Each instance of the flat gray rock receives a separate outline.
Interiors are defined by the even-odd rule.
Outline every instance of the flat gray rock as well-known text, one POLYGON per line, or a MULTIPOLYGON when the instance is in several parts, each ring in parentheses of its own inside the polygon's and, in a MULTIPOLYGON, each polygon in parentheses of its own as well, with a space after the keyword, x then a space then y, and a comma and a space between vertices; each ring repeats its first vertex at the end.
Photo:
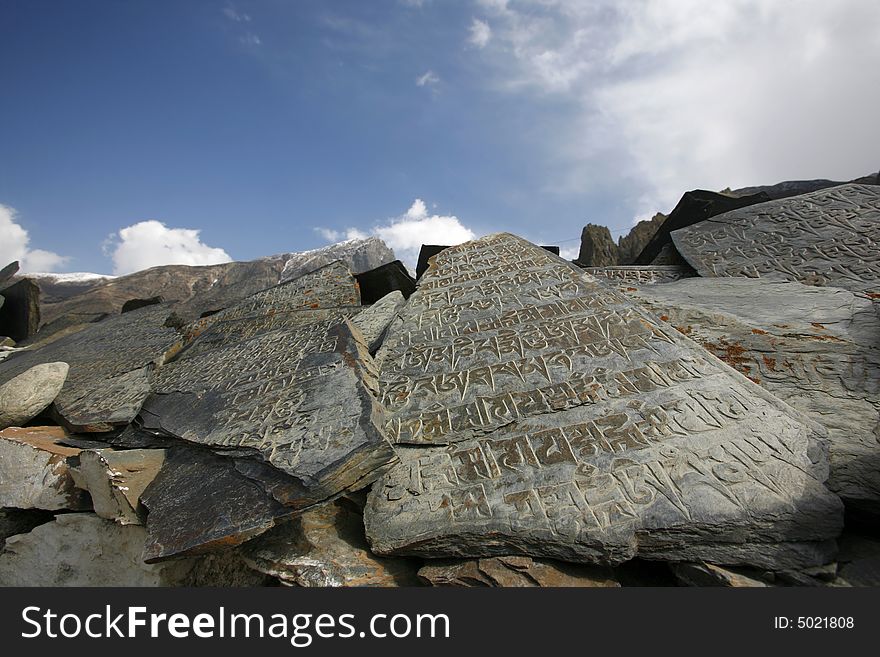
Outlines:
POLYGON ((826 486, 841 496, 850 507, 880 516, 880 323, 870 301, 840 288, 822 288, 793 283, 731 278, 717 279, 696 278, 667 285, 643 287, 631 294, 653 312, 760 385, 827 427, 830 440, 830 475, 826 486))
POLYGON ((386 433, 398 444, 401 463, 373 486, 365 513, 367 535, 374 553, 431 556, 486 556, 520 554, 582 562, 617 563, 639 556, 652 559, 746 563, 781 569, 830 561, 842 522, 841 501, 822 485, 828 468, 821 445, 827 437, 824 430, 604 284, 574 266, 515 236, 498 234, 445 250, 436 256, 384 343, 379 395, 387 411, 386 433))
POLYGON ((135 417, 150 391, 155 369, 181 347, 183 337, 174 329, 163 325, 170 311, 164 306, 150 306, 99 322, 79 332, 63 337, 40 348, 17 352, 0 363, 0 385, 39 364, 63 361, 70 365, 68 376, 54 403, 54 409, 63 423, 74 432, 102 432, 126 425, 135 417))
POLYGON ((880 194, 880 186, 849 184, 802 195, 763 203, 722 214, 692 226, 674 231, 672 237, 678 252, 704 277, 744 277, 801 282, 806 284, 833 286, 868 295, 880 294, 880 194))
POLYGON ((81 450, 61 444, 67 433, 61 427, 35 427, 21 428, 13 427, 0 431, 0 508, 59 510, 78 510, 91 508, 89 496, 76 487, 68 467, 67 458, 76 456, 81 450))
POLYGON ((612 569, 607 567, 570 564, 521 556, 507 556, 476 559, 431 560, 419 570, 419 577, 431 586, 496 587, 582 587, 586 588, 603 587, 619 587, 620 583, 615 579, 612 569))
POLYGON ((36 365, 0 385, 0 430, 14 426, 21 426, 31 420, 48 407, 60 392, 68 375, 69 365, 61 361, 36 365))

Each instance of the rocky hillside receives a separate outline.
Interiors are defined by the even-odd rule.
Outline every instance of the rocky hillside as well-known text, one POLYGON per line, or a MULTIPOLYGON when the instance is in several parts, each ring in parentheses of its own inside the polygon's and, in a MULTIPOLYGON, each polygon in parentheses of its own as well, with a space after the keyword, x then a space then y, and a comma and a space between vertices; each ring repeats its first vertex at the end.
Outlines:
POLYGON ((740 586, 855 586, 880 584, 880 308, 880 187, 854 184, 733 209, 671 232, 666 251, 684 264, 581 268, 516 236, 501 232, 434 253, 411 296, 400 267, 387 264, 357 278, 343 259, 285 281, 280 264, 275 283, 186 323, 179 313, 202 294, 138 307, 19 351, 0 362, 0 585, 566 586, 701 585, 740 586), (372 280, 368 306, 359 280, 372 280))

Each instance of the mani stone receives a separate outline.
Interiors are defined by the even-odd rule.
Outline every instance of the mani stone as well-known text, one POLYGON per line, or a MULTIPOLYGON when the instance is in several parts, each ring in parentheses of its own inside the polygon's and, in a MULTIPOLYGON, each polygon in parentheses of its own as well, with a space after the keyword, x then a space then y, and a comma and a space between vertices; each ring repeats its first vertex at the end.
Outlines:
POLYGON ((880 518, 880 336, 880 318, 872 309, 872 302, 843 289, 814 287, 796 283, 729 278, 694 278, 662 286, 648 286, 632 291, 632 296, 658 316, 705 347, 709 351, 798 410, 827 426, 830 442, 830 475, 826 486, 842 498, 850 510, 880 518))
POLYGON ((100 517, 124 524, 142 524, 138 513, 139 499, 141 495, 158 473, 165 459, 165 450, 157 449, 139 449, 119 451, 108 449, 85 449, 78 454, 78 462, 69 469, 76 485, 80 488, 89 492, 95 513, 100 517))
POLYGON ((403 294, 397 290, 390 293, 351 319, 352 324, 359 329, 367 345, 370 353, 374 353, 382 343, 388 327, 398 312, 406 304, 403 294))
MULTIPOLYGON (((191 525, 184 538, 173 532, 188 525, 187 514, 174 507, 176 491, 154 496, 150 493, 165 480, 161 472, 143 500, 150 511, 148 526, 155 548, 150 550, 150 559, 166 558, 183 550, 190 552, 223 540, 238 542, 237 536, 251 537, 270 528, 277 518, 370 484, 397 460, 392 446, 383 433, 384 411, 375 399, 378 373, 359 330, 347 319, 361 310, 355 281, 344 264, 337 263, 247 299, 242 304, 207 319, 212 321, 174 360, 159 371, 154 394, 145 402, 138 423, 141 429, 159 436, 176 438, 236 459, 233 472, 227 472, 231 488, 241 491, 240 474, 261 483, 266 477, 281 479, 253 517, 225 512, 223 498, 218 496, 217 521, 191 525)), ((179 476, 180 484, 167 489, 174 491, 191 484, 179 476)), ((202 506, 195 506, 191 512, 202 512, 202 506)))
POLYGON ((805 284, 838 287, 877 298, 880 293, 880 203, 880 186, 850 184, 798 196, 764 203, 729 212, 699 224, 673 232, 672 237, 678 252, 704 277, 744 277, 801 282, 805 284))
POLYGON ((0 290, 5 301, 0 308, 0 335, 6 335, 19 342, 29 339, 36 334, 40 326, 40 288, 33 280, 24 278, 0 290))
POLYGON ((500 587, 620 587, 619 583, 614 577, 610 568, 597 566, 586 566, 520 556, 507 556, 464 560, 432 560, 419 570, 419 577, 428 584, 435 586, 459 586, 470 587, 477 586, 500 587))
POLYGON ((66 459, 79 453, 79 449, 59 444, 67 434, 59 427, 30 427, 26 428, 10 428, 0 431, 0 507, 10 507, 19 509, 74 510, 90 508, 89 496, 76 487, 69 471, 66 459))
POLYGON ((0 363, 0 385, 38 364, 59 361, 67 362, 70 367, 68 377, 54 403, 54 409, 62 423, 75 432, 105 432, 128 424, 137 414, 150 389, 155 369, 180 348, 181 336, 176 330, 162 326, 169 312, 164 306, 151 306, 101 321, 78 332, 58 339, 40 348, 18 353, 0 363))
POLYGON ((361 512, 349 500, 338 500, 308 511, 277 526, 243 546, 242 555, 252 568, 276 578, 286 585, 306 587, 389 587, 418 585, 417 566, 407 559, 378 557, 369 552, 365 537, 361 512))
POLYGON ((0 385, 0 430, 14 426, 21 426, 31 420, 48 407, 60 392, 68 375, 69 367, 65 362, 53 362, 34 366, 0 385))
POLYGON ((28 533, 8 538, 4 549, 0 554, 0 586, 165 586, 186 585, 196 562, 192 560, 181 560, 155 565, 146 565, 141 558, 145 531, 139 526, 122 526, 89 513, 58 514, 53 522, 40 525, 28 533))
POLYGON ((767 583, 751 575, 720 567, 712 564, 700 563, 675 563, 669 564, 678 580, 686 586, 709 587, 729 587, 734 588, 751 587, 755 588, 767 587, 767 583))
POLYGON ((365 513, 367 535, 374 553, 444 557, 477 557, 517 554, 614 565, 637 556, 648 559, 794 567, 830 561, 842 523, 842 504, 821 484, 827 475, 824 428, 797 412, 601 282, 569 263, 510 234, 495 234, 437 254, 384 342, 379 395, 386 408, 386 434, 399 445, 400 463, 372 487, 365 513))
POLYGON ((660 283, 666 283, 693 276, 693 271, 690 267, 673 265, 662 266, 658 265, 639 266, 632 265, 628 266, 598 267, 587 267, 583 270, 590 275, 610 279, 611 283, 637 285, 660 283))
POLYGON ((770 200, 770 197, 763 193, 739 197, 702 190, 694 190, 685 193, 672 211, 662 222, 652 237, 632 262, 641 265, 648 265, 654 262, 663 249, 672 243, 670 235, 672 231, 703 222, 719 214, 770 200))

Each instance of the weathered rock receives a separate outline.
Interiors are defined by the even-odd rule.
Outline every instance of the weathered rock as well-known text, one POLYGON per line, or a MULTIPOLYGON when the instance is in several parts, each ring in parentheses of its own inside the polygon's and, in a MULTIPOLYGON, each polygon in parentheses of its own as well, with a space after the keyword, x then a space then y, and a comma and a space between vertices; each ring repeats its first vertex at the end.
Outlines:
POLYGON ((12 507, 20 509, 39 509, 52 510, 71 509, 76 510, 90 508, 89 496, 76 487, 67 466, 66 459, 79 453, 78 449, 58 444, 65 434, 61 427, 31 427, 27 428, 10 428, 0 431, 0 507, 12 507))
POLYGON ((177 556, 195 555, 238 545, 270 529, 278 519, 291 515, 296 509, 284 504, 282 493, 295 500, 305 495, 297 482, 266 466, 253 477, 253 469, 245 462, 216 456, 204 450, 178 449, 168 450, 161 470, 141 495, 141 502, 148 512, 146 527, 148 534, 144 549, 144 560, 151 563, 177 556))
POLYGON ((611 569, 606 567, 577 565, 519 556, 503 556, 490 558, 463 560, 433 560, 419 570, 419 577, 433 586, 479 586, 502 587, 620 587, 611 569))
POLYGON ((194 560, 180 560, 157 565, 145 565, 141 559, 145 530, 138 526, 122 526, 89 513, 58 514, 53 522, 40 525, 28 533, 8 538, 4 549, 0 554, 0 586, 165 586, 184 585, 195 564, 194 560))
POLYGON ((362 514, 349 501, 342 500, 320 506, 281 524, 259 537, 247 543, 242 549, 242 554, 251 567, 277 578, 284 584, 309 587, 370 586, 375 587, 408 586, 418 584, 417 572, 418 564, 406 559, 376 557, 369 552, 364 533, 362 514))
POLYGON ((753 576, 711 564, 701 563, 672 563, 671 567, 674 573, 681 583, 687 586, 695 586, 699 587, 716 586, 737 588, 746 587, 766 587, 767 583, 753 576))
POLYGON ((826 179, 787 181, 771 185, 755 186, 742 188, 727 192, 730 195, 739 197, 763 192, 767 194, 771 200, 781 199, 839 186, 852 183, 880 185, 880 174, 874 173, 848 181, 834 181, 826 179))
POLYGON ((14 347, 16 344, 16 342, 10 338, 5 336, 0 336, 0 347, 14 347))
POLYGON ((49 406, 60 392, 68 375, 69 365, 61 361, 36 365, 0 385, 0 430, 14 426, 21 426, 35 417, 49 406))
POLYGON ((139 498, 158 473, 165 459, 165 450, 157 449, 139 449, 120 451, 108 449, 87 449, 80 452, 78 456, 70 460, 70 471, 76 486, 89 492, 95 513, 102 518, 114 520, 122 524, 142 524, 138 514, 139 498))
POLYGON ((518 554, 582 562, 618 563, 634 557, 797 568, 829 561, 842 523, 841 502, 822 485, 828 468, 821 447, 825 431, 613 290, 570 264, 512 235, 498 234, 449 249, 436 256, 385 342, 379 394, 387 413, 386 433, 399 447, 401 463, 374 485, 365 514, 367 534, 374 553, 440 556, 488 556, 518 554))
MULTIPOLYGON (((155 392, 143 406, 138 425, 149 433, 180 439, 237 459, 233 468, 203 491, 197 491, 188 509, 175 509, 175 497, 192 482, 190 475, 164 476, 168 463, 142 499, 151 512, 147 525, 151 535, 150 560, 196 551, 223 541, 238 542, 270 528, 277 518, 371 483, 396 460, 393 448, 382 432, 383 410, 372 395, 377 386, 375 368, 361 334, 346 318, 361 310, 355 282, 345 265, 338 263, 256 295, 237 306, 204 320, 208 326, 171 362, 159 371, 155 392), (195 509, 202 513, 198 499, 220 483, 237 492, 211 512, 203 524, 188 522, 195 509), (262 505, 249 517, 242 502, 242 514, 224 507, 237 504, 243 485, 252 486, 261 481, 273 499, 247 502, 262 505)), ((197 464, 188 467, 197 476, 197 464)))
MULTIPOLYGON (((416 279, 421 278, 422 274, 428 269, 431 258, 451 246, 435 245, 422 245, 418 258, 416 273, 416 279)), ((557 256, 560 256, 560 247, 553 245, 542 245, 539 247, 557 256)))
POLYGON ((674 244, 670 241, 661 248, 657 256, 652 260, 651 265, 659 266, 660 265, 673 265, 687 268, 691 275, 696 275, 693 269, 676 250, 674 244))
POLYGON ((162 326, 169 311, 165 306, 151 306, 105 320, 76 333, 61 338, 41 348, 20 352, 0 363, 0 385, 38 364, 59 361, 68 362, 70 369, 66 382, 55 400, 54 408, 62 422, 74 432, 102 432, 126 425, 135 417, 149 392, 155 368, 180 348, 182 337, 176 330, 162 326))
POLYGON ((873 312, 872 303, 846 290, 749 279, 718 279, 694 278, 663 286, 644 287, 631 294, 648 308, 739 371, 828 428, 830 442, 830 476, 826 485, 854 509, 880 517, 880 338, 880 318, 873 312))
POLYGON ((658 212, 649 220, 640 221, 632 228, 628 234, 620 237, 618 241, 618 257, 616 265, 632 265, 656 233, 667 217, 663 214, 658 212))
POLYGON ((0 290, 5 301, 0 308, 0 335, 6 335, 18 342, 26 340, 37 333, 40 325, 40 289, 31 279, 22 279, 0 290))
POLYGON ((609 229, 605 226, 589 224, 583 228, 578 258, 574 262, 580 267, 604 267, 617 265, 619 256, 617 244, 613 241, 609 229))
POLYGON ((671 233, 682 228, 703 222, 712 217, 733 210, 769 201, 770 197, 763 193, 738 197, 702 190, 694 190, 685 193, 671 213, 661 224, 651 239, 633 261, 636 265, 648 265, 652 263, 664 247, 672 242, 671 233))
POLYGON ((880 556, 877 556, 856 560, 844 566, 839 573, 839 577, 850 586, 867 586, 876 587, 880 586, 880 556))
POLYGON ((50 511, 38 509, 23 509, 10 508, 6 509, 0 509, 0 549, 2 549, 8 537, 29 532, 34 528, 47 522, 51 522, 54 518, 54 514, 50 511))
POLYGON ((746 277, 797 282, 838 287, 877 298, 880 293, 880 257, 877 245, 880 240, 880 187, 852 184, 727 212, 710 221, 672 232, 672 237, 678 251, 703 277, 746 277))
POLYGON ((360 313, 351 318, 351 322, 361 333, 370 353, 374 353, 382 343, 387 329, 394 317, 406 302, 401 292, 397 291, 390 293, 360 313))
POLYGON ((405 299, 409 297, 415 289, 415 280, 400 260, 393 261, 355 276, 359 286, 362 304, 374 304, 394 291, 399 291, 405 299))
POLYGON ((693 271, 690 267, 674 266, 659 266, 655 265, 643 266, 634 266, 594 267, 583 268, 587 273, 594 276, 611 279, 610 283, 621 285, 638 285, 660 283, 666 283, 693 276, 693 271))

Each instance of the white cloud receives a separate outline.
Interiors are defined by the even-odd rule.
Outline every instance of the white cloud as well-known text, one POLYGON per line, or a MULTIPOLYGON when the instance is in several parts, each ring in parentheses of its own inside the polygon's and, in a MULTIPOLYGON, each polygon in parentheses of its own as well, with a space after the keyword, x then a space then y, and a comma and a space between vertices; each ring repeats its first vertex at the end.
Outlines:
POLYGON ((857 0, 733 0, 707 3, 700 0, 655 0, 571 2, 564 0, 478 0, 477 4, 492 17, 494 88, 504 93, 525 94, 554 110, 545 132, 534 136, 535 143, 546 145, 544 169, 562 193, 582 193, 588 183, 598 188, 620 180, 635 181, 632 190, 643 214, 669 210, 683 191, 697 187, 716 189, 816 177, 845 179, 876 171, 880 124, 875 117, 880 97, 875 71, 866 63, 880 61, 880 3, 857 0))
POLYGON ((490 41, 492 34, 491 28, 487 22, 474 17, 469 28, 469 33, 468 42, 478 48, 484 48, 490 41))
POLYGON ((397 257, 414 269, 420 248, 424 244, 456 245, 476 238, 476 233, 467 227, 454 215, 429 214, 426 204, 422 200, 417 198, 406 212, 381 224, 377 224, 368 232, 353 228, 342 231, 319 228, 315 230, 329 241, 336 241, 343 236, 347 239, 364 239, 369 236, 376 236, 383 240, 395 253, 397 257))
POLYGON ((434 85, 438 83, 440 79, 433 71, 429 70, 422 75, 416 78, 415 82, 417 86, 421 87, 434 85))
POLYGON ((46 250, 29 248, 30 240, 27 230, 17 223, 17 214, 14 208, 0 204, 0 268, 13 261, 19 261, 20 271, 25 273, 30 272, 51 272, 64 265, 70 258, 46 250))
POLYGON ((122 229, 110 237, 105 245, 105 253, 112 258, 114 266, 114 274, 121 275, 161 265, 177 264, 188 265, 206 265, 230 262, 232 258, 222 249, 208 246, 201 241, 199 229, 169 228, 158 220, 142 221, 122 229))
POLYGON ((575 260, 579 256, 580 252, 580 244, 573 246, 560 246, 560 257, 561 257, 567 260, 575 260))
POLYGON ((239 37, 239 42, 246 46, 260 46, 262 43, 261 39, 258 35, 251 32, 249 32, 243 36, 239 37))

